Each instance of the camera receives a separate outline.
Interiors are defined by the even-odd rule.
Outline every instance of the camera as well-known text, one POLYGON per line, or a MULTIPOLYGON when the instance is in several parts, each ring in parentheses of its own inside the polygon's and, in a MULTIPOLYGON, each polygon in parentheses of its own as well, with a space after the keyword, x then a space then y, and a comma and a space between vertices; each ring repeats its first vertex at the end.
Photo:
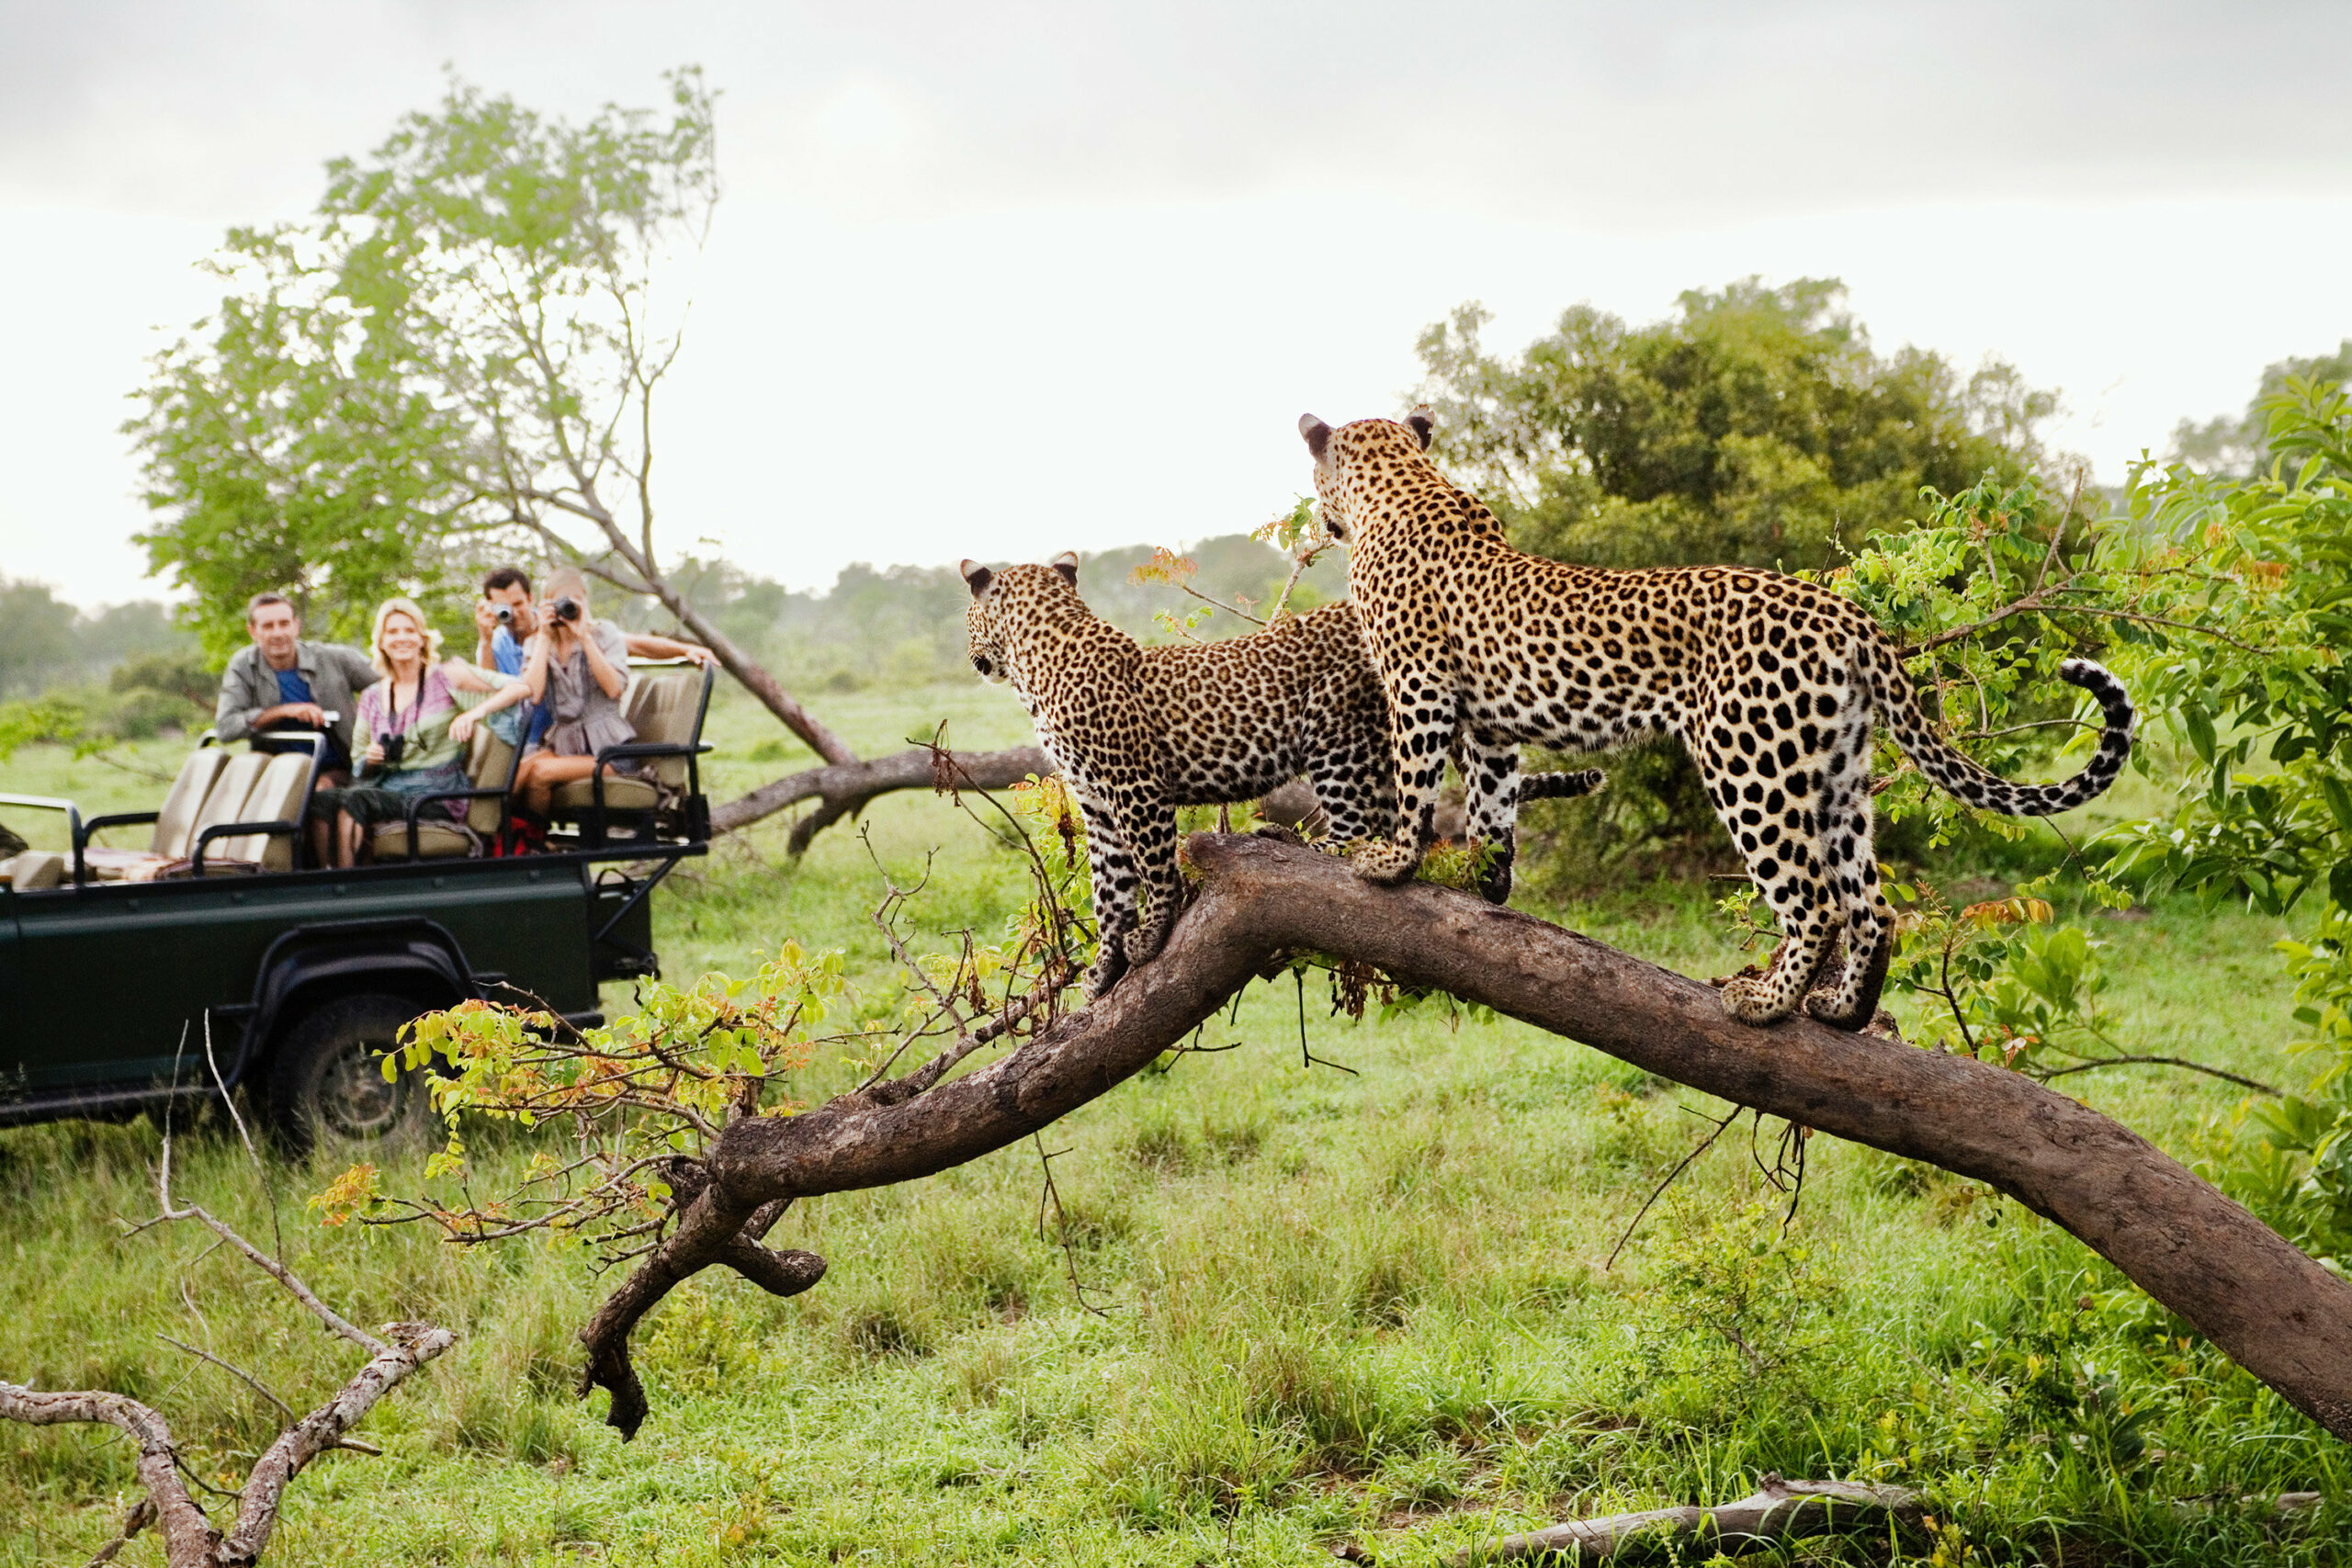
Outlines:
POLYGON ((511 626, 514 619, 514 610, 512 605, 501 604, 493 608, 493 618, 503 626, 511 626))
POLYGON ((380 741, 383 751, 382 766, 388 770, 397 768, 401 762, 405 749, 406 736, 404 732, 381 737, 380 741))
POLYGON ((556 598, 551 607, 553 618, 568 624, 578 622, 582 613, 582 606, 578 601, 569 596, 556 598))

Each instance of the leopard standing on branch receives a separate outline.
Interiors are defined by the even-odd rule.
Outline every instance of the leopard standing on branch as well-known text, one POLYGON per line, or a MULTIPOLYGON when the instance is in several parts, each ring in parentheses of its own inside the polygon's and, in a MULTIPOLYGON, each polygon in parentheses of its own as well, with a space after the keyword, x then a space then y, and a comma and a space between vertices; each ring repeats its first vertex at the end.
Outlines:
MULTIPOLYGON (((1068 552, 1047 566, 1020 564, 996 571, 967 558, 959 567, 974 595, 967 615, 971 662, 984 680, 1011 682, 1032 716, 1039 742, 1072 791, 1086 826, 1100 953, 1085 984, 1090 1000, 1108 989, 1126 968, 1158 956, 1182 903, 1175 859, 1177 807, 1250 801, 1305 773, 1329 822, 1328 840, 1340 845, 1380 834, 1396 817, 1382 689, 1366 660, 1352 606, 1344 603, 1280 619, 1261 635, 1148 648, 1092 613, 1077 592, 1078 558, 1068 552), (1138 890, 1149 902, 1139 922, 1138 890)), ((1501 749, 1465 767, 1468 833, 1489 848, 1480 891, 1498 903, 1508 895, 1515 811, 1521 799, 1586 795, 1602 781, 1599 771, 1520 775, 1517 748, 1501 749)))
POLYGON ((1662 731, 1679 737, 1697 762, 1711 800, 1784 934, 1766 974, 1727 982, 1724 1000, 1733 1018, 1758 1026, 1787 1017, 1802 1002, 1815 1019, 1851 1030, 1872 1019, 1891 957, 1893 914, 1881 890, 1873 847, 1870 745, 1874 713, 1927 777, 1970 806, 2013 816, 2052 816, 2091 801, 2114 781, 2130 754, 2133 709, 2120 682, 2090 660, 2065 660, 2059 676, 2097 698, 2106 723, 2096 754, 2073 779, 2041 786, 2004 781, 1957 750, 1930 727, 1895 646, 1860 607, 1824 587, 1769 570, 1714 567, 1623 570, 1572 566, 1516 551, 1488 509, 1447 480, 1426 455, 1432 424, 1424 409, 1401 423, 1365 419, 1335 430, 1309 414, 1299 424, 1313 457, 1323 525, 1350 548, 1349 582, 1389 707, 1400 804, 1395 836, 1351 857, 1361 875, 1386 884, 1409 878, 1430 844, 1439 777, 1451 739, 1467 728, 1506 742, 1595 750, 1662 731), (1813 989, 1843 932, 1848 957, 1841 976, 1813 989))

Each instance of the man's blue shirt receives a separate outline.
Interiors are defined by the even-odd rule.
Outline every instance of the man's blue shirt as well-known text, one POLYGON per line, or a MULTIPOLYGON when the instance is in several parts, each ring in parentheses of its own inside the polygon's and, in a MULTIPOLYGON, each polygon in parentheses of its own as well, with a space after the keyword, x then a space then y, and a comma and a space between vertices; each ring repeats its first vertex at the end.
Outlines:
MULTIPOLYGON (((298 668, 273 671, 282 704, 314 704, 316 700, 311 685, 298 668)), ((324 745, 321 754, 321 767, 329 770, 346 770, 350 764, 350 755, 338 735, 330 729, 324 732, 324 745)), ((274 722, 270 728, 301 729, 305 728, 288 720, 274 722)), ((277 750, 257 739, 254 749, 260 750, 277 750)))
POLYGON ((499 625, 492 632, 491 645, 494 665, 500 673, 518 678, 523 672, 526 662, 525 650, 507 626, 499 625))

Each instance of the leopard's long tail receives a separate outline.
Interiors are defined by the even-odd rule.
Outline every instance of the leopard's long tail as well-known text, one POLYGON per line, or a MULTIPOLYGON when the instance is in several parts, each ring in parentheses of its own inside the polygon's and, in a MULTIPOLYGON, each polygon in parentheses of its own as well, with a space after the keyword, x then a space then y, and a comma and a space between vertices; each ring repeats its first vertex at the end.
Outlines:
POLYGON ((2115 781, 2131 754, 2134 710, 2125 688, 2105 667, 2087 659, 2068 659, 2058 669, 2061 680, 2092 694, 2106 718, 2099 744, 2090 761, 2072 778, 2046 784, 2021 784, 2000 778, 1952 747, 1929 725, 1898 653, 1881 637, 1868 655, 1869 677, 1881 716, 1902 750, 1929 779, 1968 805, 2011 817, 2047 817, 2074 809, 2100 795, 2115 781))
POLYGON ((1517 801, 1521 804, 1539 799, 1574 798, 1596 793, 1605 785, 1606 774, 1602 770, 1581 770, 1569 772, 1523 772, 1519 778, 1517 801))

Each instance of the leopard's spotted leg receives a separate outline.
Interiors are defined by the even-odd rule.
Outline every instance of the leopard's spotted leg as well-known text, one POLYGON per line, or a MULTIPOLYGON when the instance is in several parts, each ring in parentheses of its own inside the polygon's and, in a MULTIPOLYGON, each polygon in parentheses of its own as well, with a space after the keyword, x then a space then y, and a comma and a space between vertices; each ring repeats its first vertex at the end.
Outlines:
POLYGON ((1477 891, 1488 903, 1506 904, 1512 886, 1517 811, 1523 782, 1519 746, 1489 734, 1465 729, 1456 744, 1454 760, 1464 778, 1465 792, 1465 832, 1473 847, 1485 851, 1477 874, 1477 891))
POLYGON ((1358 876, 1383 885, 1399 885, 1414 875, 1434 838, 1441 782, 1457 727, 1456 701, 1428 671, 1407 669, 1394 686, 1384 681, 1389 715, 1392 761, 1399 802, 1392 838, 1368 842, 1349 857, 1358 876))
POLYGON ((1106 993, 1128 968, 1126 939, 1136 927, 1137 878, 1134 858, 1110 810, 1091 790, 1081 784, 1072 788, 1086 829, 1093 911, 1099 938, 1097 956, 1083 980, 1084 995, 1090 1002, 1106 993))
POLYGON ((1810 1016, 1838 1028, 1861 1029, 1874 1018, 1893 952, 1894 917, 1883 891, 1874 855, 1873 807, 1869 785, 1869 718, 1866 711, 1841 733, 1839 753, 1827 761, 1822 813, 1824 849, 1834 890, 1844 907, 1848 961, 1833 983, 1810 993, 1804 1006, 1810 1016))
POLYGON ((1355 841, 1385 836, 1396 819, 1394 763, 1384 744, 1363 741, 1318 750, 1307 758, 1307 777, 1326 820, 1325 843, 1333 850, 1343 851, 1355 841))
POLYGON ((1159 955, 1183 904, 1184 889, 1176 863, 1176 809, 1153 792, 1139 794, 1129 818, 1128 838, 1148 902, 1138 926, 1125 937, 1125 951, 1129 964, 1141 966, 1159 955))
POLYGON ((1714 734, 1755 735, 1754 745, 1694 744, 1692 750, 1716 812, 1742 853, 1751 877, 1784 934, 1764 976, 1735 977, 1723 987, 1726 1012, 1746 1023, 1764 1026, 1791 1015, 1804 999, 1838 942, 1846 908, 1825 878, 1819 821, 1821 755, 1801 756, 1792 737, 1778 734, 1747 705, 1728 697, 1724 711, 1747 730, 1715 726, 1714 734))

